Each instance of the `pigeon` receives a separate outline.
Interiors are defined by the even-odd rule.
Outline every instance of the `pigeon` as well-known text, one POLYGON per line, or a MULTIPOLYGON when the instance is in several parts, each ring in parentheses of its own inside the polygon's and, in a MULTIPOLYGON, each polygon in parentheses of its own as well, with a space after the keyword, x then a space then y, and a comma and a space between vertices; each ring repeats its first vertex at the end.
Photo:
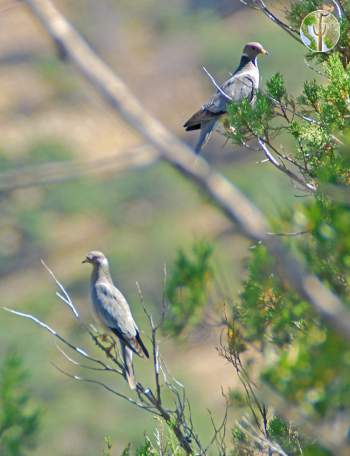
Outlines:
POLYGON ((106 257, 102 252, 96 251, 90 251, 82 262, 92 264, 93 268, 91 276, 91 296, 92 306, 95 314, 104 327, 113 332, 118 338, 120 342, 125 372, 125 376, 131 389, 135 390, 136 388, 132 358, 134 353, 142 357, 149 358, 149 354, 141 338, 139 329, 134 320, 128 303, 125 297, 114 285, 110 274, 108 261, 106 257))
POLYGON ((256 42, 252 42, 245 45, 238 68, 231 76, 209 100, 184 124, 185 131, 201 130, 199 138, 195 148, 195 153, 199 154, 202 148, 207 142, 218 121, 227 111, 227 105, 230 101, 230 99, 234 102, 239 102, 246 97, 253 105, 255 98, 255 94, 259 87, 259 70, 257 64, 257 56, 260 54, 267 55, 268 53, 260 43, 256 42))

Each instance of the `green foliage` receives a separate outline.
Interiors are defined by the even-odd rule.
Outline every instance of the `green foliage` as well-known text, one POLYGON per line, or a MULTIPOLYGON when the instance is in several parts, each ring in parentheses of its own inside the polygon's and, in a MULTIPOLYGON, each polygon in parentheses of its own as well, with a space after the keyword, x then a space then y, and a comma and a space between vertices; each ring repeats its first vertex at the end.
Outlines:
POLYGON ((184 450, 180 447, 174 434, 168 424, 165 423, 159 419, 157 419, 157 428, 155 432, 155 443, 152 443, 151 439, 146 435, 144 444, 132 451, 131 443, 126 447, 120 456, 161 456, 165 455, 178 456, 185 456, 184 450))
POLYGON ((121 454, 121 456, 130 456, 130 449, 131 445, 130 442, 126 448, 125 448, 121 454))
POLYGON ((350 125, 350 107, 349 103, 350 91, 350 68, 344 69, 338 54, 333 54, 324 65, 325 73, 329 82, 323 86, 313 81, 305 83, 303 93, 299 99, 303 109, 308 115, 311 113, 316 122, 312 124, 300 121, 293 121, 290 125, 290 131, 297 143, 296 157, 305 164, 305 170, 309 176, 323 182, 346 185, 349 181, 349 155, 348 151, 340 149, 334 141, 334 135, 341 131, 346 132, 350 125))
POLYGON ((286 94, 286 90, 284 81, 283 77, 280 73, 276 73, 268 82, 267 80, 267 93, 276 100, 281 101, 282 101, 284 97, 286 94))
POLYGON ((193 327, 201 318, 204 306, 207 302, 207 293, 213 273, 211 260, 213 249, 211 245, 203 241, 199 241, 193 245, 191 255, 187 254, 183 249, 179 249, 166 286, 166 296, 170 304, 170 308, 164 326, 164 330, 174 335, 179 335, 185 327, 193 327))
POLYGON ((247 436, 238 426, 234 426, 232 430, 232 438, 233 448, 230 453, 230 456, 253 456, 256 448, 251 443, 247 436))
POLYGON ((139 447, 136 451, 136 456, 150 456, 155 454, 152 448, 151 442, 147 441, 143 447, 139 447))
POLYGON ((229 122, 232 127, 229 131, 228 136, 236 143, 240 144, 254 137, 261 137, 265 136, 270 122, 273 116, 273 105, 271 100, 266 96, 260 93, 257 93, 254 108, 247 99, 243 99, 240 103, 230 103, 228 110, 228 114, 229 122))
MULTIPOLYGON (((103 456, 112 456, 112 442, 110 436, 106 436, 104 440, 104 443, 103 456)), ((124 452, 123 453, 124 455, 124 452)))
POLYGON ((147 437, 145 442, 142 446, 137 448, 133 454, 132 452, 130 443, 126 448, 125 448, 121 454, 121 456, 133 456, 131 455, 138 456, 155 456, 159 455, 160 456, 160 453, 156 452, 156 451, 147 437))
POLYGON ((316 10, 321 9, 321 7, 324 3, 324 0, 305 0, 301 1, 294 1, 290 10, 287 15, 291 25, 297 29, 299 29, 304 18, 310 13, 316 10))
POLYGON ((306 320, 311 319, 307 304, 299 299, 297 294, 286 290, 273 272, 273 266, 274 260, 268 253, 264 246, 260 245, 254 247, 252 256, 249 263, 249 271, 248 278, 244 284, 244 289, 241 295, 241 304, 237 305, 235 312, 235 321, 241 323, 245 329, 245 339, 252 342, 260 341, 263 345, 267 342, 273 342, 277 347, 282 347, 291 342, 300 331, 305 331, 307 327, 306 320))
POLYGON ((0 454, 8 456, 20 456, 25 454, 26 449, 32 449, 36 444, 40 413, 38 408, 34 406, 30 398, 30 391, 27 386, 28 378, 28 373, 23 369, 21 359, 17 354, 10 352, 4 358, 0 371, 0 454))
POLYGON ((300 455, 300 450, 302 447, 303 455, 312 456, 330 456, 330 452, 322 448, 313 442, 305 440, 300 435, 290 424, 286 422, 278 416, 274 416, 268 421, 267 430, 269 436, 272 441, 278 443, 284 450, 287 454, 294 455, 300 455))

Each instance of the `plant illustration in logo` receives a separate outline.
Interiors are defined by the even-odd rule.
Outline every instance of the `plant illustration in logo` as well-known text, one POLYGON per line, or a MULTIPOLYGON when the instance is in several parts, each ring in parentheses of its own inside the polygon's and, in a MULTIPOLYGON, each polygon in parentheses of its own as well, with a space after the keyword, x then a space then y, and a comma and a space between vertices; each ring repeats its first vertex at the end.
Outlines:
POLYGON ((328 10, 318 10, 309 14, 305 17, 301 26, 300 33, 303 43, 311 50, 315 52, 327 52, 333 49, 339 41, 340 35, 340 24, 336 17, 328 10))

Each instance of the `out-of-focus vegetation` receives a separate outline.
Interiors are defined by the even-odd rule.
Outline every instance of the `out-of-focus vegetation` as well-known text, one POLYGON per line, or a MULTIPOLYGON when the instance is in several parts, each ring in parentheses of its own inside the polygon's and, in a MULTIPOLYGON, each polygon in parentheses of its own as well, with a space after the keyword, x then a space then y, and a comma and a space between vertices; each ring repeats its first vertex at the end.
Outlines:
POLYGON ((181 248, 178 252, 174 262, 170 277, 166 284, 166 298, 171 304, 166 316, 164 325, 164 330, 175 335, 179 335, 184 328, 191 329, 195 323, 203 319, 202 310, 207 302, 208 296, 208 287, 213 275, 213 269, 211 264, 212 246, 205 242, 197 242, 193 245, 191 255, 186 254, 181 248))
MULTIPOLYGON (((170 304, 166 331, 187 336, 201 323, 195 338, 182 337, 181 342, 165 336, 160 345, 170 371, 185 384, 196 425, 202 435, 209 436, 211 421, 203 412, 208 407, 219 417, 225 408, 220 386, 233 387, 232 415, 236 418, 247 411, 247 399, 231 366, 217 356, 218 330, 225 311, 232 309, 234 318, 229 323, 228 350, 247 359, 247 370, 314 417, 332 416, 348 404, 349 353, 345 344, 317 318, 310 307, 272 273, 273 260, 262 245, 250 246, 190 185, 163 164, 121 174, 106 173, 57 184, 0 192, 0 261, 2 304, 37 314, 80 343, 87 343, 82 330, 72 323, 68 312, 55 302, 53 286, 40 267, 40 257, 45 259, 68 288, 87 322, 92 320, 88 310, 88 272, 79 264, 87 251, 97 247, 109 255, 114 279, 128 297, 140 327, 146 327, 134 282, 139 280, 148 307, 156 314, 162 302, 164 262, 168 265, 167 297, 170 304), (217 281, 226 296, 214 294, 217 281), (250 346, 258 346, 258 362, 250 346), (207 325, 208 312, 215 325, 207 325), (267 361, 261 365, 261 352, 267 361)), ((99 53, 124 78, 146 107, 181 136, 183 120, 203 103, 214 89, 201 70, 203 64, 221 81, 237 65, 244 42, 258 39, 272 54, 260 63, 263 89, 280 102, 316 118, 319 124, 313 126, 296 118, 282 124, 272 100, 261 93, 254 111, 245 103, 231 108, 230 121, 235 130, 224 148, 225 138, 217 134, 203 153, 269 215, 276 232, 307 232, 284 240, 329 287, 349 302, 349 207, 326 196, 329 185, 349 186, 349 147, 340 148, 332 139, 332 135, 348 138, 349 73, 348 68, 349 20, 343 20, 341 41, 334 54, 312 56, 259 13, 239 6, 223 17, 223 2, 147 1, 55 1, 99 53), (282 146, 301 166, 300 175, 321 185, 316 197, 294 198, 305 193, 263 160, 263 154, 232 146, 232 141, 239 145, 248 135, 267 135, 278 149, 282 146), (324 76, 314 72, 304 64, 304 54, 313 62, 324 76)), ((18 7, 1 16, 1 98, 2 133, 0 159, 1 171, 48 162, 82 160, 121 154, 140 142, 122 123, 116 122, 91 91, 57 58, 24 9, 18 7)), ((145 415, 90 385, 75 384, 50 367, 50 360, 62 365, 62 358, 45 335, 24 322, 5 315, 0 320, 1 356, 14 342, 32 376, 31 398, 37 398, 46 408, 36 449, 26 450, 29 455, 100 455, 106 433, 112 437, 105 444, 105 454, 158 454, 154 432, 161 424, 145 419, 145 415)), ((325 454, 325 450, 277 415, 269 415, 266 434, 289 454, 325 454)), ((236 454, 259 454, 259 448, 237 427, 226 438, 236 454)), ((304 15, 323 2, 294 2, 287 17, 293 27, 298 27, 304 15)), ((163 428, 170 454, 181 454, 173 435, 163 428)), ((146 361, 136 361, 136 375, 148 378, 149 371, 146 361)), ((278 2, 282 13, 289 2, 278 2)))
POLYGON ((13 352, 9 352, 2 361, 0 369, 0 453, 9 456, 20 456, 26 454, 28 449, 34 449, 37 442, 40 413, 38 407, 33 403, 32 394, 28 385, 28 371, 23 369, 23 363, 19 355, 13 352))

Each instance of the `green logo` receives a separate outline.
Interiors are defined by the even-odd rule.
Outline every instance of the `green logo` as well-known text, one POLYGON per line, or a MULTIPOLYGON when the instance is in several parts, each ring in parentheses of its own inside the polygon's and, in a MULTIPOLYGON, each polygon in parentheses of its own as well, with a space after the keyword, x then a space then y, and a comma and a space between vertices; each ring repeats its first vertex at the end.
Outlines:
POLYGON ((337 18, 330 12, 326 10, 317 10, 307 15, 303 20, 300 31, 300 35, 303 42, 312 52, 327 52, 333 49, 339 41, 340 35, 340 24, 337 18))

